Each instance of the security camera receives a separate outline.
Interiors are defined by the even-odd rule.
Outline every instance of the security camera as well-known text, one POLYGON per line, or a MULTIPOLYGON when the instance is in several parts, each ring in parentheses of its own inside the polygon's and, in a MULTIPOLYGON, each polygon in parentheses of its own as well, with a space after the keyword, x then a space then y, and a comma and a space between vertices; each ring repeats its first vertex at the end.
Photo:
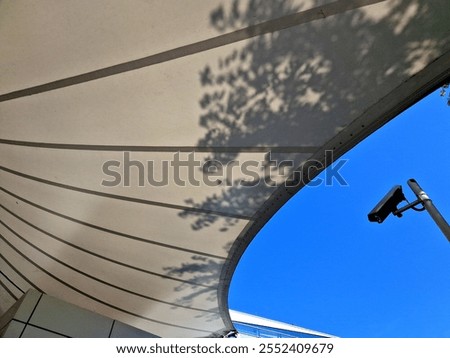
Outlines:
MULTIPOLYGON (((402 201, 406 199, 402 191, 402 187, 399 185, 395 185, 383 198, 372 210, 368 215, 369 221, 374 222, 382 223, 386 219, 389 214, 394 213, 398 210, 397 207, 402 201)), ((398 215, 401 216, 401 214, 398 215)))

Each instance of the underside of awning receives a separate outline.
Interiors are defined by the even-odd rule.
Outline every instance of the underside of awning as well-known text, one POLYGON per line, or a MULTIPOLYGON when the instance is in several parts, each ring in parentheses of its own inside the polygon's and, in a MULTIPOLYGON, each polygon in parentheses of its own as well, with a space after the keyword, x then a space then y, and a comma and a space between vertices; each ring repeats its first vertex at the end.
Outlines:
MULTIPOLYGON (((218 1, 173 0, 133 1, 40 1, 1 1, 0 10, 0 314, 6 311, 27 289, 32 288, 163 337, 202 337, 219 335, 233 329, 227 308, 228 290, 235 267, 249 243, 268 220, 287 200, 340 156, 450 77, 450 31, 448 0, 366 0, 218 1)), ((298 219, 308 225, 308 217, 298 219)))

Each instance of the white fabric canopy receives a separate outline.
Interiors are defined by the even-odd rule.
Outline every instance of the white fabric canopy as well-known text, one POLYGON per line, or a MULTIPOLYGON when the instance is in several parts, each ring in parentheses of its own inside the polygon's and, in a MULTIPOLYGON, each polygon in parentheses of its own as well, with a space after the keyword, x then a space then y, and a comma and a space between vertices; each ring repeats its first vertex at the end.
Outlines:
POLYGON ((222 334, 233 328, 228 312, 227 297, 232 274, 242 253, 259 230, 285 202, 320 171, 389 120, 441 84, 449 75, 450 26, 448 1, 401 0, 277 1, 250 0, 234 1, 156 0, 140 1, 62 1, 44 0, 0 2, 0 170, 0 314, 30 287, 164 337, 199 337, 222 334), (254 164, 249 168, 261 178, 268 178, 271 162, 291 160, 287 175, 296 167, 300 173, 288 187, 281 179, 271 186, 246 173, 243 163, 254 164), (220 184, 200 167, 207 161, 232 172, 220 184), (190 173, 186 166, 174 172, 176 158, 182 161, 194 160, 200 163, 190 173), (156 181, 167 177, 167 186, 151 185, 147 175, 156 181), (164 175, 164 162, 170 167, 164 175))

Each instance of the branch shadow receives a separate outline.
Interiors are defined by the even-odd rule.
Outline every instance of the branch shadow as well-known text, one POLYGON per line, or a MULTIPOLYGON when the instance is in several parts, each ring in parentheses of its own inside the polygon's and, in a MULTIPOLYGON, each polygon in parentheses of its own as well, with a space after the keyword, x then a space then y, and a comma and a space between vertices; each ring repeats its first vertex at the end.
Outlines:
MULTIPOLYGON (((443 24, 442 19, 446 11, 444 2, 434 5, 418 0, 395 0, 389 6, 362 8, 240 42, 216 63, 206 64, 199 72, 199 80, 205 91, 198 101, 202 111, 198 124, 207 132, 196 144, 200 147, 223 148, 253 146, 272 147, 295 146, 321 147, 361 114, 366 108, 380 100, 379 93, 389 93, 391 84, 399 85, 425 63, 437 57, 440 49, 448 41, 443 28, 441 38, 437 38, 435 24, 443 24)), ((221 194, 209 195, 199 202, 190 197, 184 201, 188 206, 207 210, 224 211, 253 217, 279 185, 266 185, 268 177, 241 186, 239 180, 228 186, 223 185, 221 194)), ((305 10, 288 0, 275 1, 253 0, 247 2, 234 0, 231 4, 221 5, 210 13, 210 23, 220 34, 255 24, 261 18, 270 19, 305 10)), ((201 257, 192 257, 192 262, 164 269, 182 278, 185 273, 196 273, 199 282, 210 282, 220 275, 220 266, 201 257)), ((190 222, 194 231, 215 225, 218 231, 226 231, 240 220, 186 210, 179 215, 190 222)), ((209 159, 225 163, 236 160, 241 152, 211 152, 209 159)), ((314 153, 297 156, 298 166, 314 153)), ((190 303, 194 297, 190 295, 183 298, 184 303, 190 303)), ((264 159, 260 164, 264 170, 270 163, 264 159)), ((293 154, 279 153, 280 160, 293 154)), ((313 5, 321 5, 322 1, 313 1, 313 5)))

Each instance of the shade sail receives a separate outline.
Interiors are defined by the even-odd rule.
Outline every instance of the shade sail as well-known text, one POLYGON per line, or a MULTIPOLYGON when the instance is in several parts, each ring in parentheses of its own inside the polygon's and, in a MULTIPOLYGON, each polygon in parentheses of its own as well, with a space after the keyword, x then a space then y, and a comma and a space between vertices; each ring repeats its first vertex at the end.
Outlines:
POLYGON ((0 269, 0 311, 4 311, 30 287, 163 337, 200 337, 223 334, 233 328, 228 312, 227 297, 232 274, 244 250, 264 224, 293 195, 338 157, 449 78, 450 27, 447 0, 425 1, 412 0, 268 1, 78 1, 1 1, 0 6, 0 152, 0 269))

